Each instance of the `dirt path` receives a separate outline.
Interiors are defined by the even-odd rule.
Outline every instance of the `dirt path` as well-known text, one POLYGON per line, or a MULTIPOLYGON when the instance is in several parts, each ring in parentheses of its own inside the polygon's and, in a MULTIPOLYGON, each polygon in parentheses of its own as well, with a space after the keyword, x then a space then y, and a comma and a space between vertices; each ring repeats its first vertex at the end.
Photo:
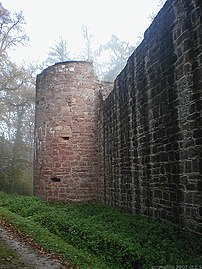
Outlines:
MULTIPOLYGON (((4 225, 0 224, 0 240, 4 242, 10 249, 14 250, 24 265, 25 264, 28 268, 33 269, 70 269, 70 267, 68 267, 58 259, 48 254, 42 253, 35 247, 30 245, 26 242, 18 235, 13 231, 4 225)), ((0 269, 7 268, 14 268, 12 267, 5 266, 0 266, 0 269)))

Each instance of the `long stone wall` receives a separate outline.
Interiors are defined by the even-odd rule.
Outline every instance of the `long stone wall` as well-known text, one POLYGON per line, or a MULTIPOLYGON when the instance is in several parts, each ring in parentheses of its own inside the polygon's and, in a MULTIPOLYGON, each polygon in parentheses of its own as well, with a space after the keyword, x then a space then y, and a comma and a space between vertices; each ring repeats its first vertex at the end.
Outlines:
POLYGON ((109 204, 121 207, 132 212, 156 218, 166 219, 179 223, 196 232, 202 233, 202 2, 198 0, 168 0, 144 35, 144 39, 131 56, 128 61, 126 66, 116 79, 114 86, 109 83, 99 83, 93 72, 92 64, 87 62, 72 61, 56 64, 46 69, 37 77, 36 100, 35 147, 34 170, 34 193, 46 200, 64 200, 68 201, 97 200, 103 201, 109 204))
POLYGON ((167 219, 184 225, 188 228, 198 232, 202 232, 202 25, 202 5, 200 0, 168 0, 163 8, 145 33, 143 41, 130 57, 126 66, 115 81, 115 85, 113 90, 102 104, 103 109, 100 113, 101 137, 102 144, 100 148, 103 164, 100 170, 100 199, 112 205, 120 206, 133 212, 157 218, 167 219))

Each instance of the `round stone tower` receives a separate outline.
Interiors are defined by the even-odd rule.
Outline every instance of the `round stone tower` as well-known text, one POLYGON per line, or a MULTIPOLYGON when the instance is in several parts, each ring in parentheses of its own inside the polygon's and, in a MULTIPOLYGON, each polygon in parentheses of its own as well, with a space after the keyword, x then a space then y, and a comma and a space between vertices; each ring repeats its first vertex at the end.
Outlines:
POLYGON ((91 200, 96 199, 97 193, 97 179, 98 175, 97 171, 98 163, 98 130, 97 126, 98 86, 97 80, 94 74, 92 63, 77 61, 69 61, 56 64, 45 69, 41 74, 37 76, 36 91, 35 147, 34 168, 34 193, 46 200, 65 200, 74 201, 91 200))

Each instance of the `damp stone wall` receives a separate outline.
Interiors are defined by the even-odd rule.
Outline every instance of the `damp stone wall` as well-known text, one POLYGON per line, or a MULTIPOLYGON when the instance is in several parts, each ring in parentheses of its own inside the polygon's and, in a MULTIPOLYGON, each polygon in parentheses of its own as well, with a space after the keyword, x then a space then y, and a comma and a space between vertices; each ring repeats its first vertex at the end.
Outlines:
POLYGON ((34 164, 34 193, 46 200, 63 200, 68 201, 99 200, 111 205, 121 207, 131 212, 148 216, 154 218, 167 219, 180 224, 197 233, 202 233, 202 25, 202 2, 198 0, 168 0, 144 34, 144 39, 128 60, 127 64, 115 81, 114 85, 107 83, 100 84, 94 74, 91 63, 70 61, 56 64, 46 69, 37 77, 36 98, 35 145, 34 164))
POLYGON ((72 201, 93 200, 97 199, 98 152, 98 120, 97 116, 98 106, 98 96, 99 86, 93 71, 92 63, 86 62, 80 62, 68 61, 70 62, 58 63, 44 70, 41 74, 37 76, 36 91, 36 110, 35 133, 34 179, 34 193, 46 200, 61 200, 72 201))
POLYGON ((100 117, 103 128, 101 133, 102 139, 101 153, 103 162, 103 169, 100 169, 102 181, 100 199, 111 205, 124 208, 132 212, 156 218, 166 219, 179 223, 196 232, 202 233, 202 5, 200 0, 168 0, 144 35, 144 39, 131 56, 128 61, 126 66, 116 79, 113 90, 102 104, 102 109, 100 117))

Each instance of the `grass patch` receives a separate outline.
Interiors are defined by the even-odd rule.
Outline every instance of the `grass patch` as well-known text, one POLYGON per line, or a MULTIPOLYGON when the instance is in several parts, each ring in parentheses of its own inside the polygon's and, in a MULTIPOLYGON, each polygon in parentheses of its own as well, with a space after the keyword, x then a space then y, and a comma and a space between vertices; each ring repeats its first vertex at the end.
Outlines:
POLYGON ((200 256, 202 244, 200 238, 169 222, 149 221, 146 217, 135 216, 101 204, 95 203, 76 203, 72 204, 62 203, 46 203, 36 197, 28 197, 8 195, 0 192, 0 216, 28 234, 38 243, 48 250, 50 250, 70 261, 76 267, 82 268, 104 269, 111 268, 118 269, 143 268, 147 269, 153 266, 178 265, 202 265, 202 257, 200 256))
POLYGON ((37 223, 29 219, 23 217, 4 208, 0 208, 0 218, 1 218, 8 222, 12 225, 18 230, 22 231, 31 238, 45 250, 50 251, 48 252, 54 253, 60 256, 70 263, 74 268, 79 268, 90 269, 88 268, 103 269, 110 268, 105 265, 105 263, 98 259, 96 256, 92 255, 84 250, 76 248, 72 245, 71 245, 66 242, 60 237, 50 232, 48 228, 43 227, 37 223), (92 263, 95 266, 91 267, 92 263))

